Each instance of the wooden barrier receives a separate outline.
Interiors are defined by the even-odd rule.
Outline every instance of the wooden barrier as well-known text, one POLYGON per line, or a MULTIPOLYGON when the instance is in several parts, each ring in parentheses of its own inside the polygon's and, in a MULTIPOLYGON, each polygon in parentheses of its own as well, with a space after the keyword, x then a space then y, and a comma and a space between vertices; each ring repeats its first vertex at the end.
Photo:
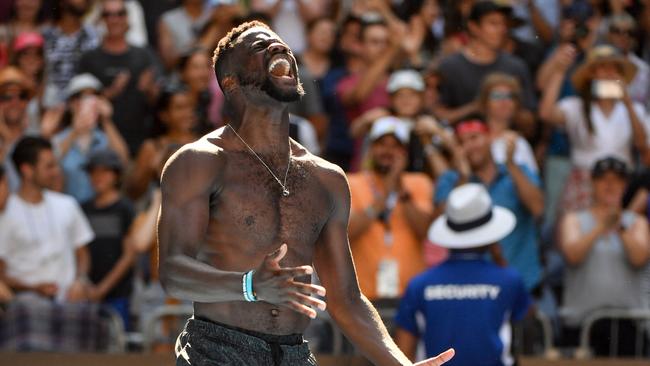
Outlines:
MULTIPOLYGON (((147 355, 137 354, 115 355, 80 354, 70 355, 39 353, 0 353, 0 364, 16 366, 113 366, 117 365, 124 366, 174 366, 172 355, 147 355)), ((521 362, 521 366, 640 366, 648 366, 648 360, 622 360, 618 359, 602 360, 561 360, 553 361, 523 358, 521 362)), ((358 357, 336 357, 323 355, 318 357, 319 366, 370 366, 368 362, 358 357)))

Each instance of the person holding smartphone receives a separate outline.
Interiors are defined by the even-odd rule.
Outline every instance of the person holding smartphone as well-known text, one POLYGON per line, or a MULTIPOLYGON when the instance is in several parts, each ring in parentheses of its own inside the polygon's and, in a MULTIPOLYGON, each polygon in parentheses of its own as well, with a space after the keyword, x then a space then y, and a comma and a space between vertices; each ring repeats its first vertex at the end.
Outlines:
POLYGON ((61 166, 65 177, 65 192, 73 196, 80 202, 85 202, 95 196, 87 173, 84 168, 91 153, 103 149, 110 148, 116 152, 124 164, 128 164, 129 158, 129 152, 126 143, 112 121, 113 108, 110 102, 100 95, 102 84, 97 78, 90 74, 82 74, 74 77, 70 82, 66 90, 67 103, 67 109, 62 122, 64 129, 53 137, 54 150, 61 166))
POLYGON ((633 148, 643 156, 648 154, 648 124, 646 112, 643 106, 632 101, 628 94, 626 86, 634 77, 637 71, 636 66, 618 52, 613 46, 601 45, 590 50, 585 60, 576 69, 572 77, 572 82, 578 94, 557 101, 565 73, 572 63, 572 58, 557 64, 545 87, 539 109, 539 115, 546 123, 566 129, 571 145, 571 160, 573 168, 566 185, 559 206, 560 213, 585 208, 591 204, 591 181, 589 171, 596 161, 607 156, 614 156, 632 167, 633 163, 633 148))

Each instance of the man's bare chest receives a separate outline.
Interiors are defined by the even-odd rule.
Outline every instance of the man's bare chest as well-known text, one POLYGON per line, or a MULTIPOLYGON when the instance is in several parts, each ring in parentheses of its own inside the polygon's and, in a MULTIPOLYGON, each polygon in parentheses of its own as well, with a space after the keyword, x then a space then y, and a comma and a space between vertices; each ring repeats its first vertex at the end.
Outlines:
POLYGON ((263 166, 248 163, 247 165, 231 165, 225 173, 223 183, 212 195, 210 204, 211 210, 210 214, 212 225, 232 232, 255 243, 263 244, 270 241, 274 243, 289 241, 297 243, 312 244, 316 241, 331 212, 331 201, 327 190, 312 171, 299 162, 293 161, 285 186, 290 193, 287 197, 282 195, 283 188, 263 166))

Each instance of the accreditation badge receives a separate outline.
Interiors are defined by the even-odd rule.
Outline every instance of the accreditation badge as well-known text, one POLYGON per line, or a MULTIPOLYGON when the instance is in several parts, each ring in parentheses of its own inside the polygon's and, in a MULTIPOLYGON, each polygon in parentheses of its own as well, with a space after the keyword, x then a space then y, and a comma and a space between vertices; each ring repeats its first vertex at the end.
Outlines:
POLYGON ((382 259, 379 264, 377 273, 376 284, 377 293, 378 297, 391 298, 397 297, 399 294, 399 267, 398 262, 394 259, 382 259))

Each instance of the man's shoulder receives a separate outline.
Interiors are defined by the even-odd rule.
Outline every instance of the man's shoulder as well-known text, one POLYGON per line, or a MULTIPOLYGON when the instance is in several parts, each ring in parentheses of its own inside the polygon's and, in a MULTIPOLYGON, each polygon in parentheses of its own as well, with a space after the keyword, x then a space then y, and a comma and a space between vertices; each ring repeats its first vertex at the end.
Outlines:
POLYGON ((313 154, 303 147, 302 149, 304 150, 300 159, 308 162, 307 166, 319 175, 325 178, 334 179, 343 179, 347 180, 346 174, 341 167, 323 158, 313 154))
POLYGON ((44 191, 44 197, 47 202, 62 206, 73 206, 80 207, 79 203, 75 199, 74 197, 67 194, 49 190, 44 191))
POLYGON ((192 187, 196 188, 208 181, 213 181, 216 176, 222 171, 222 167, 225 161, 225 156, 224 149, 219 146, 220 140, 220 135, 213 132, 200 138, 196 141, 184 145, 177 150, 167 161, 163 169, 162 176, 162 181, 163 188, 171 183, 174 186, 183 186, 187 188, 192 187))
POLYGON ((83 212, 80 203, 72 196, 67 194, 49 190, 44 190, 44 198, 46 206, 59 212, 65 217, 71 218, 72 217, 77 218, 77 213, 83 212))
POLYGON ((516 73, 523 72, 527 72, 527 67, 524 61, 520 57, 505 52, 501 52, 498 57, 496 63, 500 69, 511 72, 516 73))
POLYGON ((439 69, 442 71, 459 68, 463 64, 468 62, 467 60, 461 52, 456 52, 446 56, 442 58, 439 65, 439 69))
POLYGON ((168 164, 197 164, 201 165, 205 160, 215 161, 221 159, 224 154, 224 150, 220 145, 222 128, 207 134, 195 141, 182 146, 172 155, 168 161, 168 164))

